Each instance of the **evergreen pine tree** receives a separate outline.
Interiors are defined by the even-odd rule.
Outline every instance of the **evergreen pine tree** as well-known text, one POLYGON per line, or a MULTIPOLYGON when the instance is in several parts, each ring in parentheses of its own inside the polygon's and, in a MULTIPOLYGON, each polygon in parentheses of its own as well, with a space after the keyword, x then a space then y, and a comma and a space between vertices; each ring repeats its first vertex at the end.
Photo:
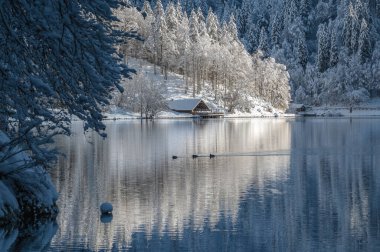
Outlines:
POLYGON ((178 28, 178 20, 177 11, 173 3, 171 2, 170 2, 167 8, 166 15, 166 24, 169 31, 174 33, 178 28))
POLYGON ((239 40, 238 35, 238 33, 236 23, 235 17, 233 14, 230 16, 230 20, 229 20, 227 28, 229 33, 234 40, 237 41, 239 40))
POLYGON ((260 37, 258 49, 262 51, 265 57, 267 55, 269 50, 269 46, 268 35, 266 30, 264 26, 261 29, 260 33, 260 37))
POLYGON ((300 33, 298 38, 297 47, 297 52, 298 64, 300 64, 305 71, 306 67, 308 60, 308 52, 306 44, 305 34, 304 33, 300 33))
POLYGON ((197 21, 198 27, 199 36, 205 36, 203 35, 207 34, 206 21, 202 11, 200 7, 198 8, 196 13, 198 22, 197 21))
POLYGON ((280 45, 281 39, 281 34, 283 26, 283 20, 281 15, 280 12, 277 12, 273 20, 271 30, 271 37, 273 45, 277 45, 276 46, 280 45))
POLYGON ((183 16, 183 11, 181 3, 181 0, 178 0, 178 1, 175 7, 176 7, 177 18, 180 22, 183 16))
POLYGON ((207 30, 210 37, 213 42, 219 41, 218 40, 219 25, 218 20, 216 16, 213 12, 211 8, 210 8, 208 12, 207 21, 207 30))
POLYGON ((246 33, 250 24, 250 20, 251 12, 250 14, 251 7, 250 9, 251 1, 249 0, 243 0, 241 6, 242 7, 238 10, 237 21, 237 25, 238 31, 240 36, 244 36, 246 33))
POLYGON ((157 0, 157 2, 154 10, 157 21, 158 19, 159 21, 160 17, 164 15, 164 10, 161 0, 157 0))
POLYGON ((299 12, 298 9, 297 5, 296 0, 288 0, 284 2, 285 7, 285 11, 284 22, 287 27, 291 25, 291 24, 295 19, 298 15, 299 12))
POLYGON ((258 47, 259 41, 259 36, 260 31, 257 26, 258 25, 253 24, 249 26, 244 38, 244 43, 249 53, 253 53, 258 47))
POLYGON ((147 2, 146 0, 144 2, 143 9, 144 13, 145 12, 147 16, 152 16, 153 14, 153 12, 150 4, 148 0, 147 2))
POLYGON ((369 31, 367 23, 364 18, 361 23, 360 33, 359 40, 359 50, 358 50, 361 63, 365 63, 371 56, 371 44, 369 36, 369 31))
POLYGON ((318 30, 318 47, 317 64, 318 70, 319 72, 323 72, 328 69, 330 60, 329 53, 330 48, 329 45, 329 40, 328 35, 327 28, 325 24, 320 24, 318 30))
POLYGON ((336 32, 332 32, 331 35, 330 55, 330 67, 333 67, 337 65, 339 60, 338 50, 337 41, 337 36, 336 32))
POLYGON ((301 0, 300 3, 300 14, 305 24, 307 19, 309 14, 310 8, 310 0, 301 0))
POLYGON ((199 33, 198 26, 199 28, 198 22, 198 18, 196 12, 193 10, 192 10, 190 15, 189 22, 189 36, 192 42, 195 43, 198 41, 199 37, 199 33))
POLYGON ((357 42, 359 42, 360 24, 358 19, 356 15, 354 15, 352 19, 351 26, 351 52, 353 53, 357 52, 359 43, 357 42))
POLYGON ((344 18, 343 29, 342 40, 343 38, 343 45, 348 49, 349 53, 352 53, 352 48, 351 43, 352 45, 352 38, 351 40, 352 34, 352 21, 354 13, 353 7, 351 2, 350 1, 349 5, 346 10, 344 18))

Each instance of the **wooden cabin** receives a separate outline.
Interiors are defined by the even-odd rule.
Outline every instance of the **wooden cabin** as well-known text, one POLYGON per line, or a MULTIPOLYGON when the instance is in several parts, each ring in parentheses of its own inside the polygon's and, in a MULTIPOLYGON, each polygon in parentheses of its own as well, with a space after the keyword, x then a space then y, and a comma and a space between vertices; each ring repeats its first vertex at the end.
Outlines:
POLYGON ((207 114, 212 112, 210 108, 207 105, 202 99, 181 99, 177 100, 173 100, 168 103, 168 107, 172 110, 178 112, 185 113, 189 113, 194 115, 207 114))
POLYGON ((296 113, 305 112, 306 110, 306 109, 305 105, 301 104, 291 103, 289 105, 288 112, 291 113, 296 113))

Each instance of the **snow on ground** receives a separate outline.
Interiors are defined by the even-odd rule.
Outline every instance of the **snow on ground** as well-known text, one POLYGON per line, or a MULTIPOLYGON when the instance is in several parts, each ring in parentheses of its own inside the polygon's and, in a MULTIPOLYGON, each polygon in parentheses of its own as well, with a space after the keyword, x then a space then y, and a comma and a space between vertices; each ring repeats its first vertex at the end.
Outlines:
MULTIPOLYGON (((58 195, 48 173, 43 168, 38 166, 21 169, 30 159, 25 151, 20 151, 19 146, 9 151, 9 148, 5 147, 0 153, 0 160, 4 159, 0 164, 0 223, 2 218, 6 218, 10 215, 14 216, 20 212, 20 208, 36 209, 46 214, 51 210, 55 209, 55 203, 58 197, 58 195), (9 158, 4 158, 7 154, 9 158)), ((6 134, 0 130, 0 146, 5 144, 10 141, 6 134)))
MULTIPOLYGON (((128 58, 128 66, 134 69, 139 73, 143 73, 146 77, 156 83, 164 83, 167 88, 166 92, 164 96, 168 102, 173 99, 180 99, 193 98, 191 86, 189 88, 189 93, 185 94, 186 85, 183 76, 181 75, 169 72, 167 80, 164 77, 160 72, 160 67, 156 66, 156 75, 154 72, 154 65, 140 59, 128 58)), ((265 117, 282 116, 284 115, 283 111, 275 109, 268 103, 256 98, 250 98, 253 105, 250 112, 244 112, 236 110, 232 113, 226 113, 224 117, 265 117)), ((111 106, 104 115, 106 120, 133 119, 141 118, 140 114, 122 110, 111 106)), ((195 98, 203 99, 213 110, 224 110, 219 104, 214 104, 214 95, 210 86, 206 82, 201 93, 196 95, 195 98)), ((174 112, 169 110, 167 111, 162 111, 157 114, 155 118, 165 119, 168 118, 184 118, 199 117, 188 114, 174 112)))
POLYGON ((350 112, 350 106, 330 106, 312 107, 308 108, 305 113, 307 115, 323 116, 332 117, 340 116, 349 117, 367 117, 380 116, 380 98, 375 98, 368 100, 370 101, 361 104, 352 106, 352 112, 350 112))

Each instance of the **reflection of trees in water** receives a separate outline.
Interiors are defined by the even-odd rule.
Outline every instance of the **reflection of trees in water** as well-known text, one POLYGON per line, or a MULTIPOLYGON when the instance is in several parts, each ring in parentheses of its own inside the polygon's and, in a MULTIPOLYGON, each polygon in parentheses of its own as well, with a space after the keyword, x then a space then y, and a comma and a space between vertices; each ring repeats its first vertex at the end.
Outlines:
POLYGON ((290 175, 287 183, 281 184, 279 190, 287 193, 283 195, 276 195, 272 197, 265 197, 263 202, 258 204, 258 200, 248 201, 246 206, 241 206, 238 226, 244 227, 238 238, 240 243, 245 244, 249 247, 261 250, 298 251, 327 251, 331 250, 350 251, 378 251, 380 244, 379 238, 380 210, 379 200, 380 192, 380 132, 378 126, 379 120, 353 120, 351 125, 347 119, 338 120, 315 120, 297 121, 292 123, 292 150, 290 175), (252 237, 251 240, 243 238, 247 236, 252 237), (272 246, 269 250, 268 243, 272 246))
MULTIPOLYGON (((61 214, 59 220, 60 230, 53 240, 55 244, 66 243, 70 244, 83 243, 95 248, 129 245, 133 232, 144 231, 149 238, 157 233, 164 236, 182 237, 184 230, 189 228, 194 231, 204 229, 205 222, 214 230, 223 218, 236 224, 239 213, 239 205, 245 194, 251 188, 255 188, 263 198, 266 192, 266 186, 284 180, 288 175, 289 157, 218 157, 214 159, 202 158, 194 160, 189 157, 194 153, 228 153, 287 150, 290 145, 290 126, 285 120, 258 120, 194 121, 183 121, 162 121, 151 123, 130 122, 126 123, 113 123, 108 126, 108 139, 103 140, 93 135, 87 136, 87 142, 80 134, 70 140, 62 140, 61 144, 67 154, 67 160, 60 160, 55 176, 59 177, 56 182, 60 195, 59 201, 61 214), (98 205, 105 200, 113 202, 115 211, 112 223, 105 225, 99 223, 98 205), (179 160, 172 160, 171 155, 179 155, 179 160)), ((73 131, 80 132, 79 128, 73 131)))
POLYGON ((50 246, 50 242, 57 231, 58 227, 55 221, 46 221, 42 222, 37 222, 23 227, 23 229, 16 229, 6 230, 0 228, 0 251, 44 251, 50 246))

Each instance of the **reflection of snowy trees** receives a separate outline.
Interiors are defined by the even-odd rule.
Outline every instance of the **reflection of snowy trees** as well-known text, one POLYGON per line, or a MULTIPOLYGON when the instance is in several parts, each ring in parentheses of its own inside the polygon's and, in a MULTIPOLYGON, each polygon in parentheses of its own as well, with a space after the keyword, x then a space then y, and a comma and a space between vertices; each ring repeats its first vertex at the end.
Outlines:
MULTIPOLYGON (((109 125, 108 138, 105 142, 99 139, 87 138, 93 144, 85 144, 84 139, 78 138, 63 142, 67 149, 69 160, 60 163, 57 173, 64 172, 63 184, 57 181, 61 196, 59 200, 64 203, 60 207, 63 214, 59 220, 60 230, 53 243, 61 242, 67 233, 77 233, 81 236, 87 235, 90 246, 101 246, 105 240, 110 243, 104 246, 112 247, 112 237, 116 237, 120 244, 124 241, 130 244, 133 232, 144 231, 149 236, 158 231, 162 237, 167 232, 173 237, 182 236, 185 229, 203 230, 206 219, 213 230, 221 219, 221 212, 235 223, 239 214, 239 205, 243 196, 251 186, 257 186, 263 193, 266 182, 286 179, 289 157, 256 158, 252 157, 205 159, 194 160, 190 158, 181 158, 176 161, 171 161, 170 154, 174 153, 183 156, 193 152, 206 153, 211 150, 221 152, 242 152, 248 150, 283 150, 289 148, 289 127, 283 122, 269 120, 261 124, 241 123, 201 123, 186 121, 168 124, 164 121, 141 125, 138 121, 127 125, 109 125), (114 219, 110 227, 106 230, 96 224, 98 220, 98 206, 104 198, 114 203, 114 219), (268 130, 277 137, 269 141, 263 140, 261 136, 268 134, 268 130), (235 142, 236 137, 244 133, 247 137, 238 143, 235 142), (78 209, 91 209, 79 214, 78 209), (70 164, 75 164, 71 169, 66 167, 70 164), (231 135, 225 138, 227 131, 231 135), (83 223, 91 223, 90 227, 83 223)), ((76 241, 66 240, 68 243, 76 241)))
POLYGON ((62 202, 72 202, 63 206, 61 213, 66 213, 59 220, 60 229, 52 244, 75 241, 65 239, 66 235, 76 233, 87 241, 89 245, 98 248, 108 248, 131 244, 132 238, 135 246, 144 246, 144 241, 164 248, 195 246, 226 248, 227 243, 220 243, 221 237, 244 248, 267 248, 269 244, 279 250, 306 251, 314 249, 316 244, 323 250, 340 247, 346 251, 375 250, 380 245, 378 241, 379 209, 378 203, 380 174, 376 166, 380 161, 379 156, 380 136, 375 121, 360 120, 347 124, 347 120, 331 121, 320 120, 304 121, 231 121, 223 122, 171 122, 163 121, 146 124, 141 128, 141 123, 131 122, 127 127, 120 125, 109 128, 109 139, 105 142, 88 135, 89 144, 85 145, 84 139, 77 139, 61 143, 67 147, 69 159, 67 163, 61 162, 57 173, 64 173, 65 180, 56 181, 61 192, 62 202), (267 151, 289 150, 291 145, 293 155, 278 157, 219 157, 215 159, 202 159, 180 158, 190 153, 267 151), (110 226, 98 225, 98 206, 102 200, 111 198, 115 205, 114 220, 110 226), (77 208, 90 210, 78 216, 77 208), (88 192, 96 192, 94 197, 83 197, 88 192), (170 158, 173 153, 181 157, 174 161, 170 158), (70 164, 75 164, 71 170, 66 167, 70 164), (94 223, 91 227, 84 223, 94 223), (131 234, 138 234, 139 238, 131 234))
POLYGON ((21 251, 43 251, 50 246, 50 242, 53 237, 57 231, 58 227, 54 221, 47 221, 45 222, 36 224, 32 227, 29 227, 28 230, 21 230, 17 229, 9 230, 0 228, 0 251, 10 251, 14 250, 21 251))

